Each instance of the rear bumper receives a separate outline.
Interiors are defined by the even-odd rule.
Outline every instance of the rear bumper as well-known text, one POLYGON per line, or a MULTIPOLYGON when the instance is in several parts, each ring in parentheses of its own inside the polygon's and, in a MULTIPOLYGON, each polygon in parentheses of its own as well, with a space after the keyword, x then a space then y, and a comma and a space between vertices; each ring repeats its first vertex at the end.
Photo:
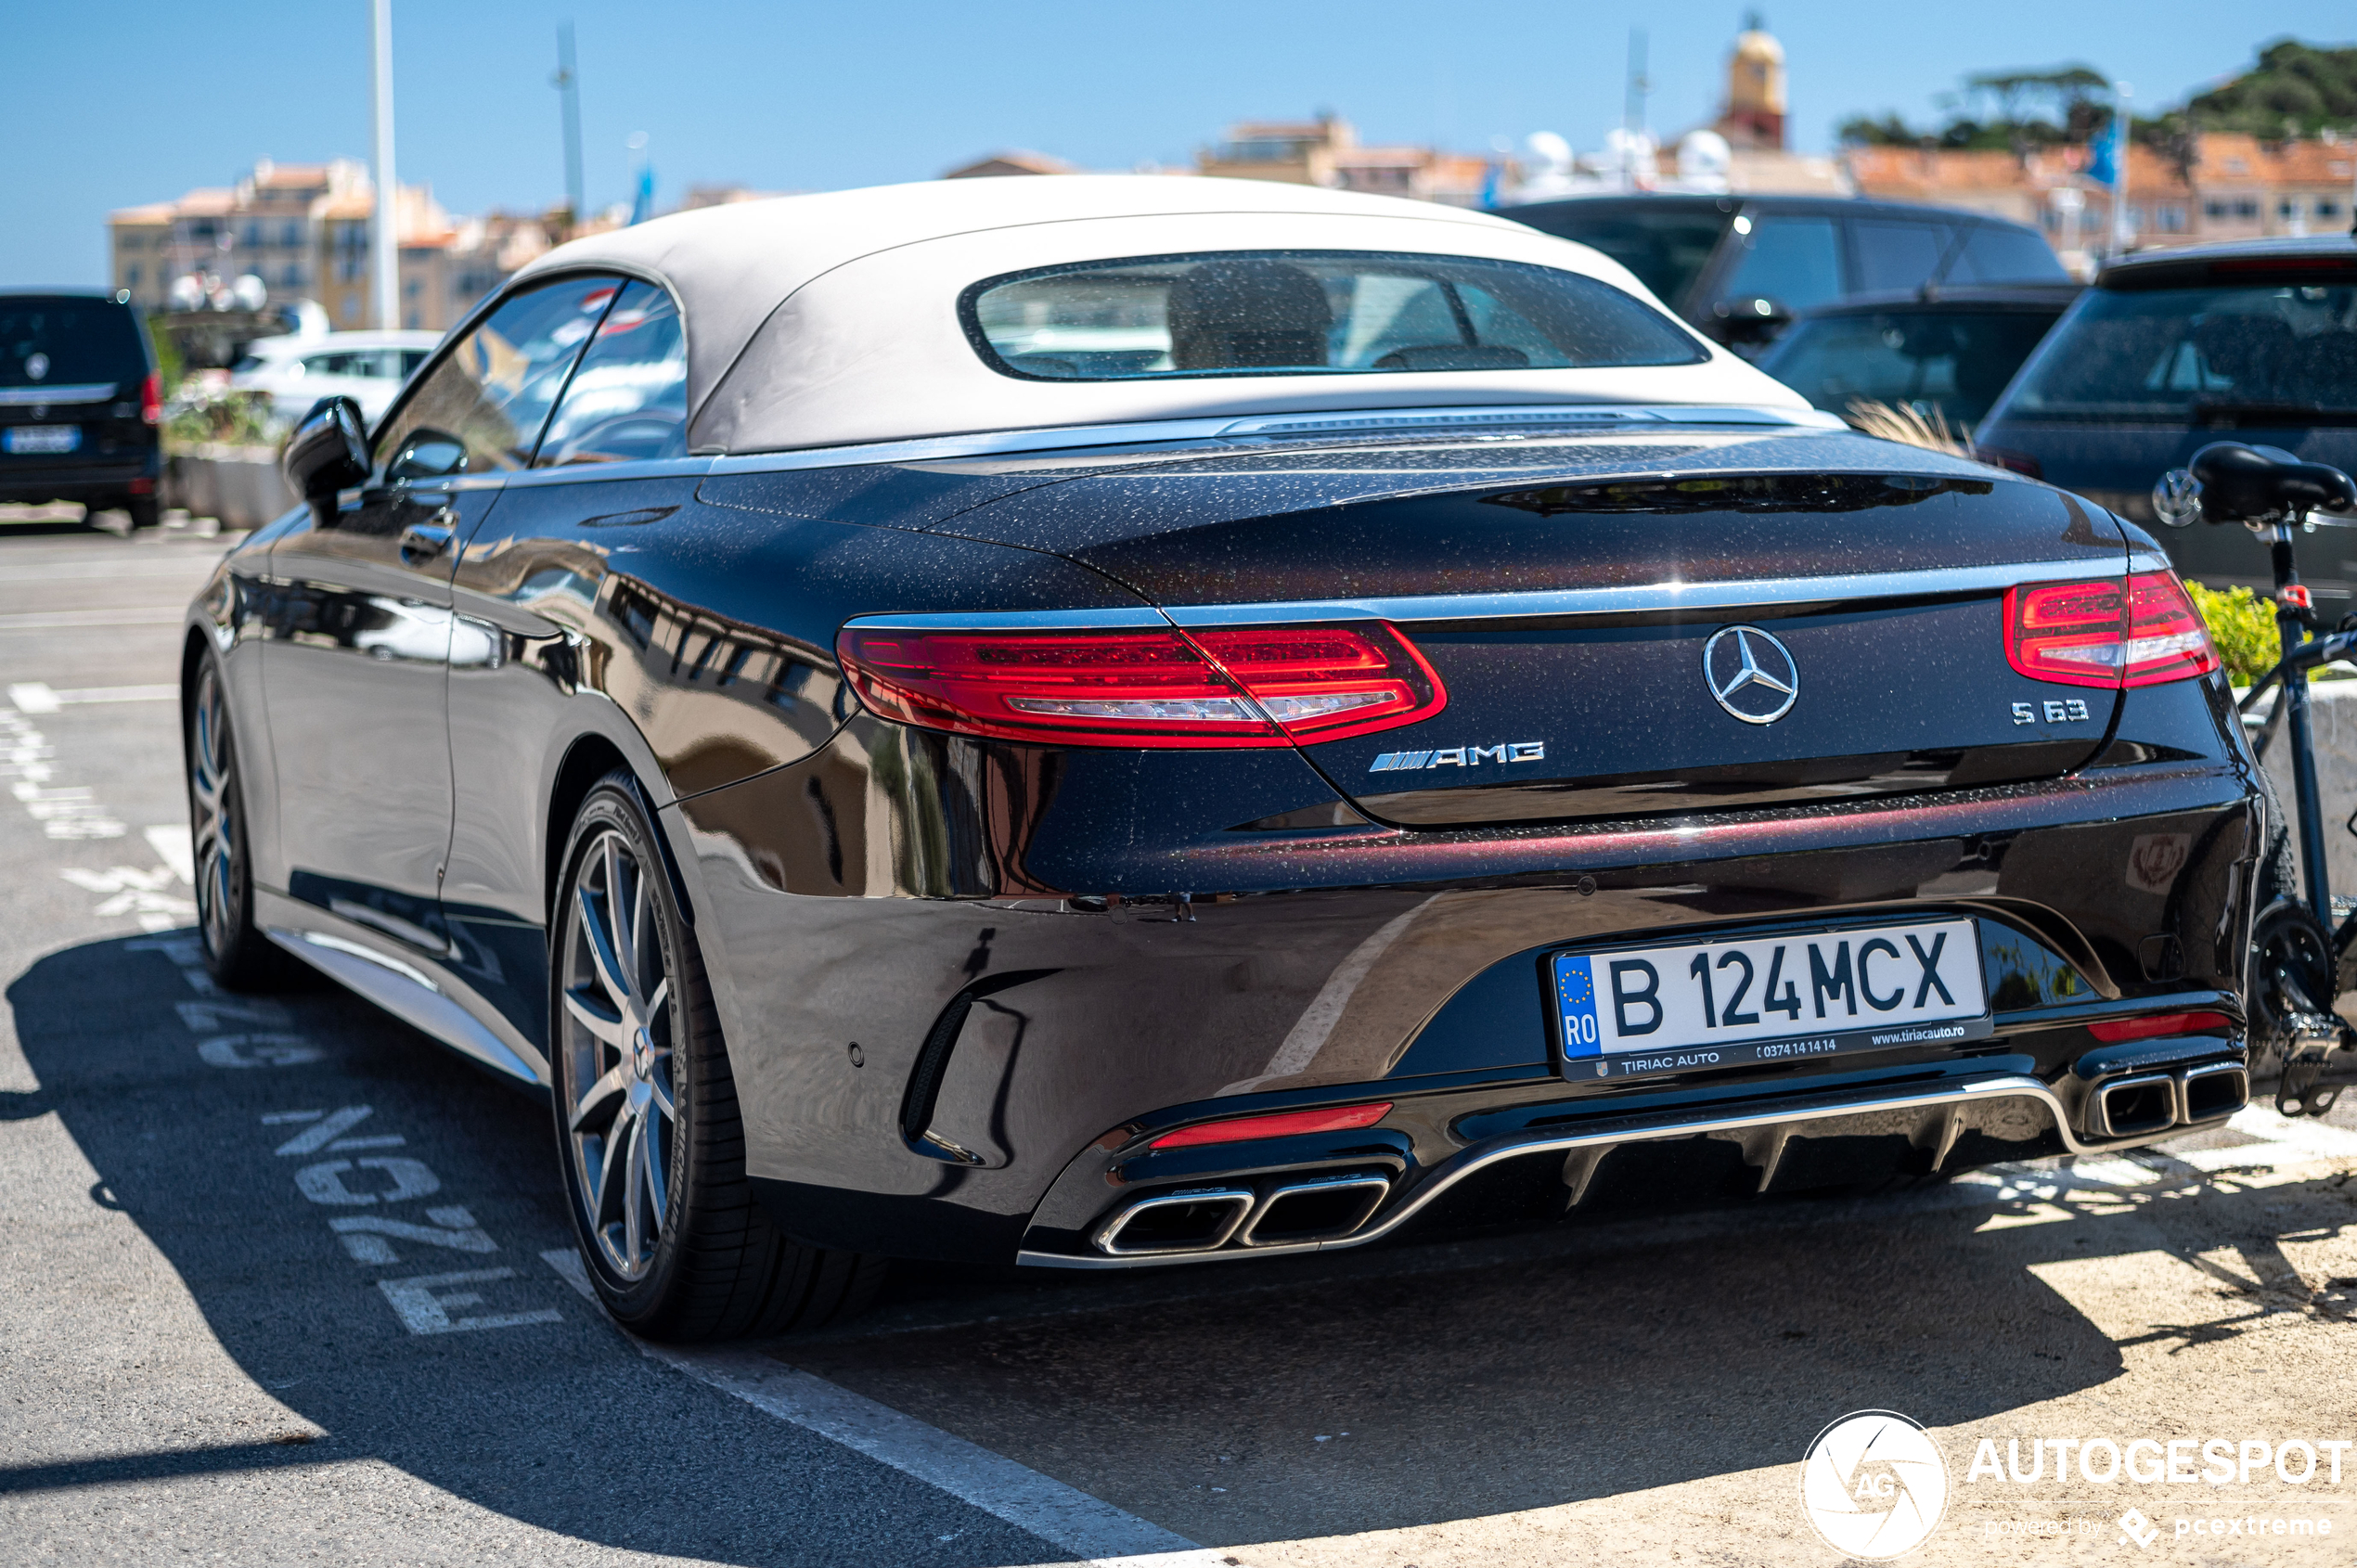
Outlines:
MULTIPOLYGON (((1565 1212, 1564 1162, 1577 1148, 1622 1144, 1677 1162, 1736 1160, 1715 1192, 1807 1186, 1837 1143, 1886 1175, 1929 1168, 1947 1099, 1913 1110, 1895 1146, 1804 1136, 1806 1158, 1748 1163, 1728 1150, 1760 1128, 1855 1114, 1847 1099, 1949 1095, 1956 1105, 2006 1107, 2018 1137, 1967 1124, 1947 1146, 1942 1171, 2166 1135, 2092 1133, 2085 1099, 2119 1074, 2080 1077, 2091 1017, 2194 1009, 2237 1016, 2260 804, 2241 758, 2183 758, 2202 736, 2174 734, 2180 756, 2029 784, 1782 813, 1461 831, 1234 829, 1302 803, 1301 764, 1283 753, 1219 753, 1217 774, 1187 756, 1064 758, 901 730, 858 718, 815 756, 669 808, 746 1115, 748 1174, 783 1228, 802 1240, 904 1255, 990 1261, 1108 1258, 1091 1240, 1129 1200, 1192 1183, 1248 1184, 1228 1250, 1262 1254, 1285 1227, 1259 1223, 1271 1181, 1381 1175, 1382 1201, 1338 1239, 1355 1245, 1409 1224, 1478 1225, 1565 1212), (1979 919, 1996 1034, 1977 1042, 1658 1077, 1635 1093, 1557 1074, 1537 961, 1544 951, 1799 921, 1862 924, 1941 915, 1979 919), (1352 1144, 1253 1152, 1256 1166, 1139 1160, 1139 1142, 1186 1121, 1382 1099, 1398 1102, 1394 1119, 1352 1144), (1836 1111, 1789 1112, 1785 1101, 1830 1096, 1836 1111), (1964 1090, 1965 1079, 2029 1083, 2031 1089, 1964 1090)), ((2187 693, 2185 722, 2221 749, 2239 742, 2203 696, 2187 693)), ((1350 1220, 1357 1202, 1333 1196, 1289 1205, 1350 1220)), ((2203 1047, 2222 1066, 2240 1061, 2231 1038, 2203 1047)))
MULTIPOLYGON (((1017 1258, 1024 1265, 1073 1268, 1118 1268, 1275 1255, 1367 1245, 1423 1223, 1440 1227, 1547 1223, 1638 1196, 1707 1201, 1933 1176, 2001 1162, 2123 1149, 2229 1118, 2248 1100, 2244 1057, 2234 1040, 2212 1037, 2178 1041, 2181 1061, 2083 1086, 1987 1062, 1950 1074, 1904 1073, 1707 1104, 1567 1118, 1533 1106, 1521 1128, 1471 1140, 1428 1165, 1374 1128, 1358 1136, 1366 1146, 1301 1164, 1200 1175, 1122 1192, 1124 1172, 1153 1160, 1141 1144, 1101 1162, 1084 1154, 1048 1198, 1017 1258), (1348 1207, 1324 1198, 1346 1182, 1367 1199, 1348 1207), (1093 1204, 1103 1211, 1077 1227, 1053 1221, 1093 1204), (2150 1119, 2113 1127, 2121 1106, 2150 1119), (1657 1155, 1630 1170, 1624 1150, 1657 1155)), ((1453 1128, 1496 1119, 1422 1108, 1453 1128)))
POLYGON ((141 458, 103 464, 83 464, 18 468, 0 461, 0 501, 19 502, 80 501, 118 498, 132 493, 135 483, 147 482, 149 495, 161 471, 161 456, 151 452, 141 458))

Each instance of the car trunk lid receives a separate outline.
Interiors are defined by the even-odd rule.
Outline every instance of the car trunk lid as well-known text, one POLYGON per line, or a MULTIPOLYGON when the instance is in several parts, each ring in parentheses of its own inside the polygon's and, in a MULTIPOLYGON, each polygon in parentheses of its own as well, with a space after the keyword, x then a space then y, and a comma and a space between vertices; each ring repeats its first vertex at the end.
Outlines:
POLYGON ((1815 432, 1796 439, 1608 443, 1513 454, 1348 451, 1132 468, 1051 485, 967 514, 948 525, 1063 552, 1132 586, 1189 629, 1388 620, 1414 642, 1448 688, 1446 707, 1415 724, 1304 748, 1342 797, 1376 820, 1417 827, 1679 815, 2002 784, 2064 774, 2092 759, 2113 718, 2113 692, 2028 679, 2005 653, 2003 595, 2013 584, 2119 577, 2129 562, 2126 536, 2109 515, 2053 489, 1933 455, 1815 432))

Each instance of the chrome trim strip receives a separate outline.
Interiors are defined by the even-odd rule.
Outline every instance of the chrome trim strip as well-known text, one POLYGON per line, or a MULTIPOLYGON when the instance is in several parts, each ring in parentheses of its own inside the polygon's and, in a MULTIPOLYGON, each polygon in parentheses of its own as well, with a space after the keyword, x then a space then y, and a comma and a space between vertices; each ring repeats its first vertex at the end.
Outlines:
POLYGON ((1218 418, 985 432, 781 452, 723 456, 711 459, 713 476, 970 457, 1084 447, 1217 438, 1233 419, 1218 418))
POLYGON ((1761 607, 1994 592, 2023 584, 2089 575, 2082 561, 2036 561, 1915 572, 1710 583, 1642 585, 1608 588, 1168 607, 1166 610, 1114 609, 866 615, 846 622, 847 626, 910 629, 1043 630, 1118 627, 1253 625, 1372 618, 1405 623, 1705 610, 1745 610, 1761 607))
POLYGON ((1247 417, 1226 416, 976 432, 821 448, 714 456, 709 472, 720 475, 985 456, 1080 448, 1193 440, 1241 439, 1279 434, 1428 429, 1441 436, 1455 429, 1559 423, 1575 427, 1697 424, 1834 430, 1848 428, 1837 418, 1816 410, 1712 405, 1479 405, 1247 417))
POLYGON ((713 469, 715 460, 706 456, 668 459, 576 465, 506 471, 500 476, 508 488, 528 488, 553 485, 678 476, 703 476, 713 469))
MULTIPOLYGON (((431 978, 412 965, 361 944, 321 932, 307 931, 290 934, 296 941, 363 959, 406 979, 426 991, 439 995, 442 989, 431 978)), ((276 939, 281 934, 272 927, 268 932, 276 939)))
MULTIPOLYGON (((1018 1251, 1018 1265, 1084 1269, 1138 1266, 1174 1261, 1201 1262, 1263 1257, 1359 1246, 1392 1233, 1458 1182, 1501 1161, 1534 1154, 1612 1146, 1830 1119, 2015 1098, 2035 1100, 2049 1113, 2067 1152, 2085 1155, 2125 1145, 2083 1142, 2072 1133, 2066 1106, 2047 1084, 2028 1075, 2007 1074, 1966 1082, 1958 1087, 1844 1099, 1827 1099, 1741 1114, 1691 1119, 1508 1142, 1462 1157, 1426 1181, 1381 1223, 1362 1232, 1337 1240, 1284 1244, 1229 1251, 1192 1251, 1186 1253, 1103 1257, 1018 1251)), ((2157 1132, 2135 1137, 2147 1139, 2162 1136, 2157 1132)))
POLYGON ((1475 620, 1699 610, 1725 610, 1932 595, 1987 593, 2064 575, 2101 575, 2077 561, 2038 561, 1965 568, 1723 582, 1651 584, 1604 588, 1168 607, 1167 613, 1178 625, 1192 627, 1372 618, 1401 622, 1475 620))
POLYGON ((58 405, 103 402, 114 397, 119 383, 79 383, 20 388, 0 389, 0 406, 58 405))
POLYGON ((1621 428, 1642 424, 1697 424, 1788 427, 1848 430, 1845 420, 1822 411, 1728 406, 1642 405, 1479 405, 1460 409, 1413 409, 1353 414, 1257 417, 1235 421, 1221 433, 1229 438, 1282 434, 1399 430, 1446 431, 1462 429, 1488 429, 1521 425, 1561 426, 1574 429, 1621 428))
POLYGON ((995 611, 962 613, 877 614, 856 617, 844 623, 846 628, 998 631, 1112 628, 1166 628, 1171 623, 1159 611, 1142 605, 1137 608, 1109 608, 1060 610, 995 611))

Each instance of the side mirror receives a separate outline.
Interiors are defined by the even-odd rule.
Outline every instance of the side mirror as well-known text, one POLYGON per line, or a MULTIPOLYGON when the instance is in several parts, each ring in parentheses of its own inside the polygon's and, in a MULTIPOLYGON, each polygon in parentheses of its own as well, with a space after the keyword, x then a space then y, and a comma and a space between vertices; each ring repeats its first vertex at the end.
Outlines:
POLYGON ((1792 323, 1793 314, 1780 302, 1766 295, 1722 300, 1712 307, 1712 316, 1721 341, 1730 345, 1764 346, 1792 323))
POLYGON ((362 483, 370 471, 367 433, 359 405, 348 396, 321 398, 291 432, 283 456, 283 470, 291 487, 311 504, 323 521, 339 491, 362 483))

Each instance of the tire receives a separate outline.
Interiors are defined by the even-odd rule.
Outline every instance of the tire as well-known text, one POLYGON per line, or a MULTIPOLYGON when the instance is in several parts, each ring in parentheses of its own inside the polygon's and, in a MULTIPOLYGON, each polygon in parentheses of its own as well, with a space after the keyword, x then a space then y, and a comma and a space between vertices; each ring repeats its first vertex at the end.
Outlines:
POLYGON ((648 1338, 683 1343, 814 1330, 863 1310, 883 1280, 883 1258, 796 1244, 779 1233, 754 1200, 744 1172, 744 1139, 732 1076, 702 961, 678 908, 639 791, 628 772, 617 770, 591 790, 572 826, 550 926, 551 1120, 576 1240, 599 1298, 619 1324, 648 1338))
POLYGON ((303 978, 295 960, 269 941, 254 924, 250 852, 237 748, 225 689, 215 655, 205 653, 184 709, 184 749, 200 941, 206 968, 219 985, 236 991, 272 991, 294 988, 303 978))
POLYGON ((124 503, 134 529, 152 529, 161 526, 161 506, 156 496, 133 496, 124 503))

